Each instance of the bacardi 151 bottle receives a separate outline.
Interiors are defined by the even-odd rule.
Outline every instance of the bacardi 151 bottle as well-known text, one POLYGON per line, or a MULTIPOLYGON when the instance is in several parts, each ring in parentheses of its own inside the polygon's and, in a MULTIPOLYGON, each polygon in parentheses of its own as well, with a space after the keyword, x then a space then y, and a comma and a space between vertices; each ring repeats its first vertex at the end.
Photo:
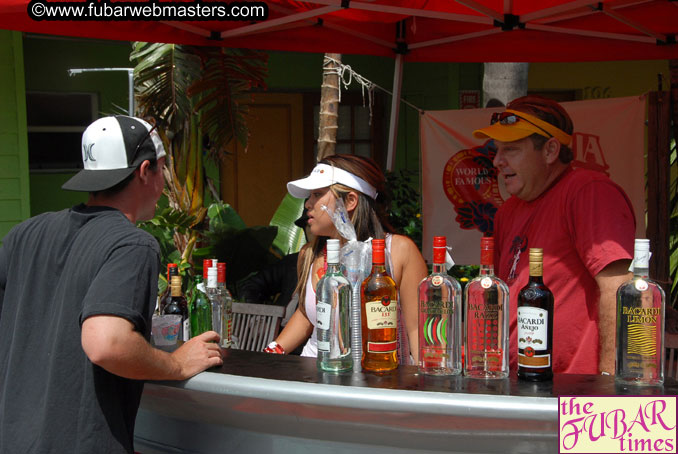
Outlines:
POLYGON ((350 315, 351 287, 346 277, 342 274, 339 263, 340 243, 338 239, 328 239, 327 244, 327 269, 325 275, 321 278, 316 287, 317 341, 317 365, 320 370, 333 372, 351 370, 353 363, 350 345, 350 315))
POLYGON ((421 373, 433 375, 455 375, 461 373, 461 287, 458 281, 448 275, 444 268, 446 248, 446 237, 437 235, 433 240, 433 267, 432 274, 422 280, 418 288, 418 324, 419 352, 418 369, 421 373))
POLYGON ((650 252, 648 239, 636 239, 633 266, 633 278, 620 286, 617 292, 616 354, 615 379, 618 383, 640 385, 661 385, 664 380, 664 347, 665 293, 659 285, 648 278, 650 252))
POLYGON ((361 283, 361 306, 362 342, 363 352, 361 364, 363 370, 374 372, 384 372, 398 368, 397 343, 397 335, 398 315, 397 311, 398 299, 398 291, 395 283, 386 271, 384 250, 385 244, 383 239, 374 239, 372 243, 372 267, 371 274, 361 283))
POLYGON ((529 280, 526 286, 521 289, 518 295, 517 312, 518 358, 518 378, 530 381, 542 381, 551 380, 553 376, 552 368, 553 356, 553 319, 554 303, 553 294, 543 282, 543 250, 539 248, 529 248, 529 280))
POLYGON ((482 237, 481 243, 480 275, 467 284, 464 290, 465 311, 464 336, 464 374, 469 377, 482 378, 506 378, 509 372, 508 327, 509 289, 503 281, 494 275, 493 259, 494 249, 494 237, 482 237))

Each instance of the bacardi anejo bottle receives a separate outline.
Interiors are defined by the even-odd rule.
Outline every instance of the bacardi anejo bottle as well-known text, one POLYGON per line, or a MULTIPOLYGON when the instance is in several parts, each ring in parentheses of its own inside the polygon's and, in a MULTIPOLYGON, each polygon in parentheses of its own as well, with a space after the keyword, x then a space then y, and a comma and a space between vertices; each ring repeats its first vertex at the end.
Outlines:
POLYGON ((361 308, 362 342, 363 352, 361 364, 363 370, 374 372, 384 372, 398 368, 397 343, 397 331, 398 317, 397 313, 398 295, 396 284, 386 271, 384 250, 385 244, 383 239, 374 239, 372 243, 372 267, 371 274, 361 283, 361 308))
POLYGON ((333 372, 351 370, 353 365, 350 344, 350 318, 351 286, 346 277, 342 274, 339 263, 340 243, 338 239, 328 239, 327 244, 327 269, 325 275, 321 278, 316 287, 317 341, 317 365, 320 370, 333 372))
POLYGON ((617 292, 616 354, 615 380, 622 384, 645 385, 661 385, 664 380, 664 349, 665 293, 659 285, 648 278, 650 252, 648 239, 636 239, 633 266, 633 278, 620 286, 617 292))
POLYGON ((553 294, 543 282, 543 250, 539 248, 529 248, 529 280, 526 286, 521 289, 518 295, 517 310, 518 360, 518 378, 530 381, 542 381, 551 380, 553 376, 552 367, 553 341, 553 319, 554 303, 553 294))
POLYGON ((418 324, 419 352, 418 369, 421 373, 433 375, 455 375, 461 373, 461 287, 458 281, 448 275, 444 268, 446 248, 446 237, 436 235, 433 239, 433 267, 432 274, 422 280, 418 288, 418 324))
POLYGON ((185 342, 190 339, 190 322, 188 310, 188 305, 186 299, 182 293, 182 277, 178 275, 176 276, 172 276, 171 283, 171 297, 169 301, 165 306, 163 310, 164 315, 181 315, 181 330, 179 334, 179 340, 185 342))
POLYGON ((464 293, 465 308, 464 339, 464 374, 469 377, 482 378, 506 378, 509 372, 508 327, 509 289, 503 281, 494 275, 493 259, 494 249, 494 237, 482 237, 481 242, 480 274, 465 286, 464 293))

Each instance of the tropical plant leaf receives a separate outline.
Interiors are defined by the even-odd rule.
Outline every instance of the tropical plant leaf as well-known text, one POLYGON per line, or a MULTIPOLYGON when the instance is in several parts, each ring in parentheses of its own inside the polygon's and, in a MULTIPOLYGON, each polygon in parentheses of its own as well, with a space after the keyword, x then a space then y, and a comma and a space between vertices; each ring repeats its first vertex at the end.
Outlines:
POLYGON ((207 211, 209 219, 209 227, 210 233, 227 227, 239 230, 244 229, 247 227, 245 223, 235 210, 228 203, 216 202, 211 204, 207 211))
POLYGON ((286 255, 298 252, 306 242, 304 231, 293 223, 304 213, 304 200, 292 197, 290 194, 286 194, 270 221, 270 225, 278 227, 278 232, 272 246, 277 249, 281 255, 286 255))

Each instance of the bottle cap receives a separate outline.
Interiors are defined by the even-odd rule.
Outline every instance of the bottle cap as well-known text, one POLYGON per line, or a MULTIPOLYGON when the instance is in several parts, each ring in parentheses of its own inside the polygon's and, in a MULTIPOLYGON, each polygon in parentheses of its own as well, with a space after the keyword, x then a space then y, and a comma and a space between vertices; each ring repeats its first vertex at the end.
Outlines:
POLYGON ((373 264, 385 264, 385 256, 384 252, 385 246, 385 239, 372 239, 372 260, 373 264))
POLYGON ((327 264, 338 264, 339 262, 340 241, 337 239, 328 239, 326 244, 327 252, 327 264))
POLYGON ((541 248, 530 248, 529 251, 529 260, 532 261, 542 261, 543 259, 543 249, 541 248))
POLYGON ((206 282, 208 275, 208 269, 211 267, 212 263, 212 259, 204 259, 203 262, 203 278, 206 282))
POLYGON ((494 257, 493 258, 494 252, 494 237, 481 237, 481 251, 480 264, 483 265, 489 266, 493 265, 494 257))
POLYGON ((217 269, 213 267, 209 267, 211 268, 208 268, 207 287, 212 288, 216 288, 217 286, 217 269))
POLYGON ((175 263, 168 263, 167 268, 167 272, 168 280, 171 280, 171 276, 176 272, 178 271, 178 265, 175 263))
POLYGON ((446 236, 433 236, 433 264, 441 264, 445 263, 446 243, 446 236))
POLYGON ((650 239, 635 239, 634 250, 633 268, 649 268, 650 252, 650 239))
POLYGON ((226 263, 224 262, 220 262, 216 264, 217 274, 217 281, 220 283, 225 283, 226 279, 226 263))

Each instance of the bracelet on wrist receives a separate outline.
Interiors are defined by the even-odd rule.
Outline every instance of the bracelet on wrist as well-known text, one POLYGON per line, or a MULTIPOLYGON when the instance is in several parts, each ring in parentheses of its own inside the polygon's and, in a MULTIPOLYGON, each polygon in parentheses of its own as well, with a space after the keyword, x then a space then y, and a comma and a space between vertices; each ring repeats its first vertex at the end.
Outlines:
POLYGON ((267 353, 278 354, 286 354, 286 353, 283 347, 275 341, 273 341, 266 347, 265 347, 263 351, 267 353))

